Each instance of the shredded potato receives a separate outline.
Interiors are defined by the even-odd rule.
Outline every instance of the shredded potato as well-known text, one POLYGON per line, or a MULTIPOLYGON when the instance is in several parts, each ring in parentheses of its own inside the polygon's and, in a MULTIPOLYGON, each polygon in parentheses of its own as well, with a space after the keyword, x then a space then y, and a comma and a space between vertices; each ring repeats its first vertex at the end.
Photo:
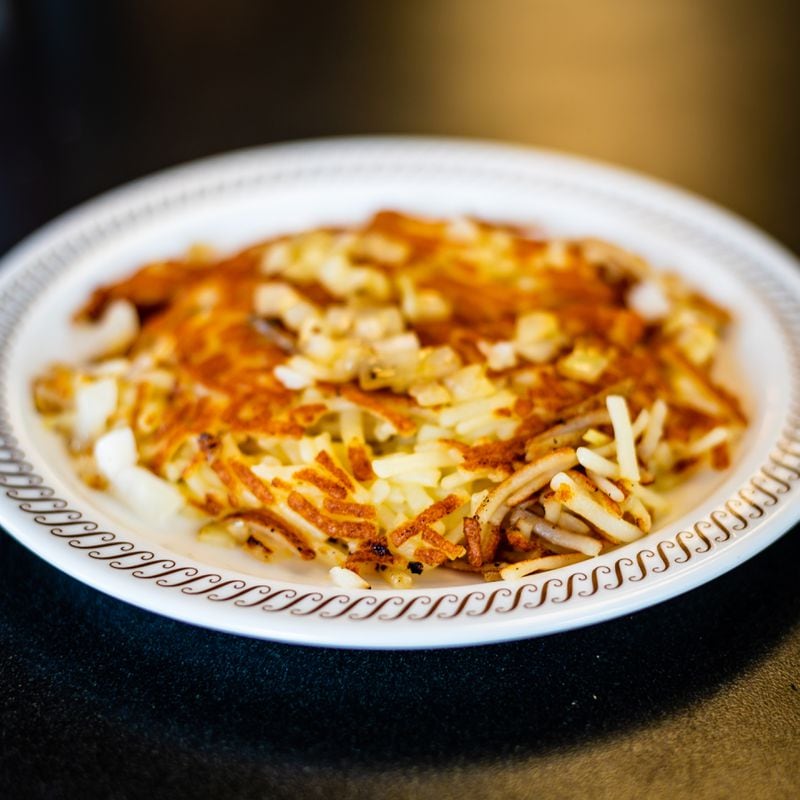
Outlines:
POLYGON ((417 575, 438 568, 466 570, 489 580, 511 580, 582 561, 643 536, 668 509, 663 490, 702 466, 725 467, 746 421, 736 398, 712 381, 711 369, 730 316, 674 277, 656 274, 643 259, 598 240, 544 240, 513 227, 465 219, 432 221, 388 211, 353 229, 322 229, 280 237, 225 258, 195 247, 184 259, 148 264, 129 277, 95 291, 75 319, 96 334, 99 355, 86 364, 53 366, 33 383, 34 403, 45 420, 66 439, 80 475, 94 488, 107 489, 155 521, 192 510, 203 541, 240 548, 258 560, 294 557, 325 564, 335 586, 367 590, 379 582, 406 589, 417 575))

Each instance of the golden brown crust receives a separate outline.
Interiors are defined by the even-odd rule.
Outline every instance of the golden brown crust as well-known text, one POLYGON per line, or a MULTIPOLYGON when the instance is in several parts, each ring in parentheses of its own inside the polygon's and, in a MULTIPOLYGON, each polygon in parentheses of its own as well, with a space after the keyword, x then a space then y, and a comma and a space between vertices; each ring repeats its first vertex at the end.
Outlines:
POLYGON ((349 475, 335 463, 329 453, 323 450, 316 456, 316 462, 320 465, 340 484, 344 487, 346 491, 353 491, 354 485, 349 475))
POLYGON ((476 568, 480 567, 483 562, 481 546, 481 526, 476 517, 465 517, 463 523, 463 529, 466 547, 466 557, 468 562, 471 566, 476 568))
POLYGON ((365 519, 375 519, 377 514, 375 507, 371 505, 352 502, 326 497, 323 502, 323 508, 333 514, 344 516, 357 517, 365 519))
POLYGON ((435 522, 445 517, 464 504, 464 499, 452 494, 439 501, 435 502, 412 519, 395 528, 389 535, 390 541, 396 546, 400 546, 413 536, 421 534, 435 522))
POLYGON ((266 505, 270 505, 274 503, 275 499, 265 482, 252 472, 252 470, 243 463, 236 461, 230 461, 229 466, 236 476, 242 483, 258 500, 266 505))
POLYGON ((357 443, 348 446, 348 458, 354 477, 358 480, 364 482, 374 479, 375 477, 370 458, 364 445, 357 443))
POLYGON ((289 494, 287 501, 289 507, 321 531, 334 538, 355 539, 362 539, 376 537, 378 533, 376 526, 372 523, 367 522, 335 519, 322 513, 302 495, 294 491, 289 494))
POLYGON ((294 473, 294 479, 300 481, 308 483, 316 487, 326 494, 336 498, 343 499, 347 497, 348 491, 344 485, 323 475, 318 470, 307 468, 298 471, 294 473))

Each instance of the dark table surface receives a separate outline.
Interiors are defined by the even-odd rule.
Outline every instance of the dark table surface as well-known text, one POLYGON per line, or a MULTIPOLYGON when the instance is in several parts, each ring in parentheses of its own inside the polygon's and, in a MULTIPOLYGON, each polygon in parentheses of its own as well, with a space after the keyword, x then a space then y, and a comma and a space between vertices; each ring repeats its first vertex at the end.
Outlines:
MULTIPOLYGON (((745 564, 698 590, 625 618, 547 638, 493 646, 426 652, 364 652, 303 648, 234 637, 167 620, 106 597, 55 570, 0 532, 0 797, 238 797, 793 798, 800 796, 800 547, 797 529, 745 564)), ((67 207, 128 179, 201 155, 272 141, 341 133, 429 133, 497 138, 578 152, 643 170, 708 196, 752 220, 799 253, 800 52, 795 2, 696 2, 451 0, 317 3, 0 0, 0 252, 67 207)))

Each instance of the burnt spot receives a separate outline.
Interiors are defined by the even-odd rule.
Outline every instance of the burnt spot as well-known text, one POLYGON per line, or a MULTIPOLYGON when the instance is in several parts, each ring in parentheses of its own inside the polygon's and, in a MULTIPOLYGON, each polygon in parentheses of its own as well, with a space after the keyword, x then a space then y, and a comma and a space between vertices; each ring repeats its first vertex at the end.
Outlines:
POLYGON ((413 561, 408 563, 408 568, 411 573, 417 575, 422 574, 423 570, 423 564, 418 561, 413 561))
POLYGON ((208 432, 203 432, 198 435, 197 439, 198 445, 202 453, 208 457, 212 456, 219 450, 221 443, 218 437, 208 432))
POLYGON ((371 544, 371 549, 374 554, 380 557, 386 557, 391 555, 391 551, 389 549, 386 545, 382 543, 377 542, 371 544))

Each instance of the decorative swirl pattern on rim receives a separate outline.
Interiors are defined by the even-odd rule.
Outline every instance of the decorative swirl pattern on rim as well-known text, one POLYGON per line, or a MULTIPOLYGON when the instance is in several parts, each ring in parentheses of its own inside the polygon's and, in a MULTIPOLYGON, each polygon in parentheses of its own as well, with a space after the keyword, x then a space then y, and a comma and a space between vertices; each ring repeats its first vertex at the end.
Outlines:
POLYGON ((568 190, 620 209, 630 217, 668 231, 721 260, 750 287, 755 273, 760 281, 754 289, 775 315, 791 357, 792 396, 785 428, 766 461, 734 495, 686 530, 662 531, 657 542, 650 536, 615 557, 586 570, 586 562, 550 576, 525 581, 513 587, 487 585, 464 592, 350 594, 336 590, 308 590, 231 578, 190 565, 185 567, 102 528, 47 487, 14 437, 5 402, 0 405, 0 484, 7 498, 52 536, 108 567, 157 586, 239 608, 256 608, 264 612, 330 620, 424 621, 478 618, 491 614, 529 613, 547 605, 559 605, 618 589, 705 557, 721 544, 744 534, 753 523, 773 513, 800 480, 800 405, 798 401, 800 365, 800 314, 791 289, 769 271, 755 270, 747 253, 696 225, 691 218, 666 213, 644 201, 569 179, 536 174, 535 165, 524 172, 499 163, 469 164, 449 159, 447 143, 416 144, 413 152, 397 145, 369 142, 343 146, 347 161, 323 160, 286 166, 266 158, 260 169, 242 168, 233 160, 221 177, 168 188, 157 197, 133 203, 123 212, 100 213, 79 230, 24 266, 0 294, 0 398, 6 398, 9 354, 17 325, 35 298, 55 276, 77 258, 122 231, 162 213, 201 200, 228 198, 265 184, 277 184, 357 174, 467 173, 477 179, 522 184, 531 191, 568 190))

